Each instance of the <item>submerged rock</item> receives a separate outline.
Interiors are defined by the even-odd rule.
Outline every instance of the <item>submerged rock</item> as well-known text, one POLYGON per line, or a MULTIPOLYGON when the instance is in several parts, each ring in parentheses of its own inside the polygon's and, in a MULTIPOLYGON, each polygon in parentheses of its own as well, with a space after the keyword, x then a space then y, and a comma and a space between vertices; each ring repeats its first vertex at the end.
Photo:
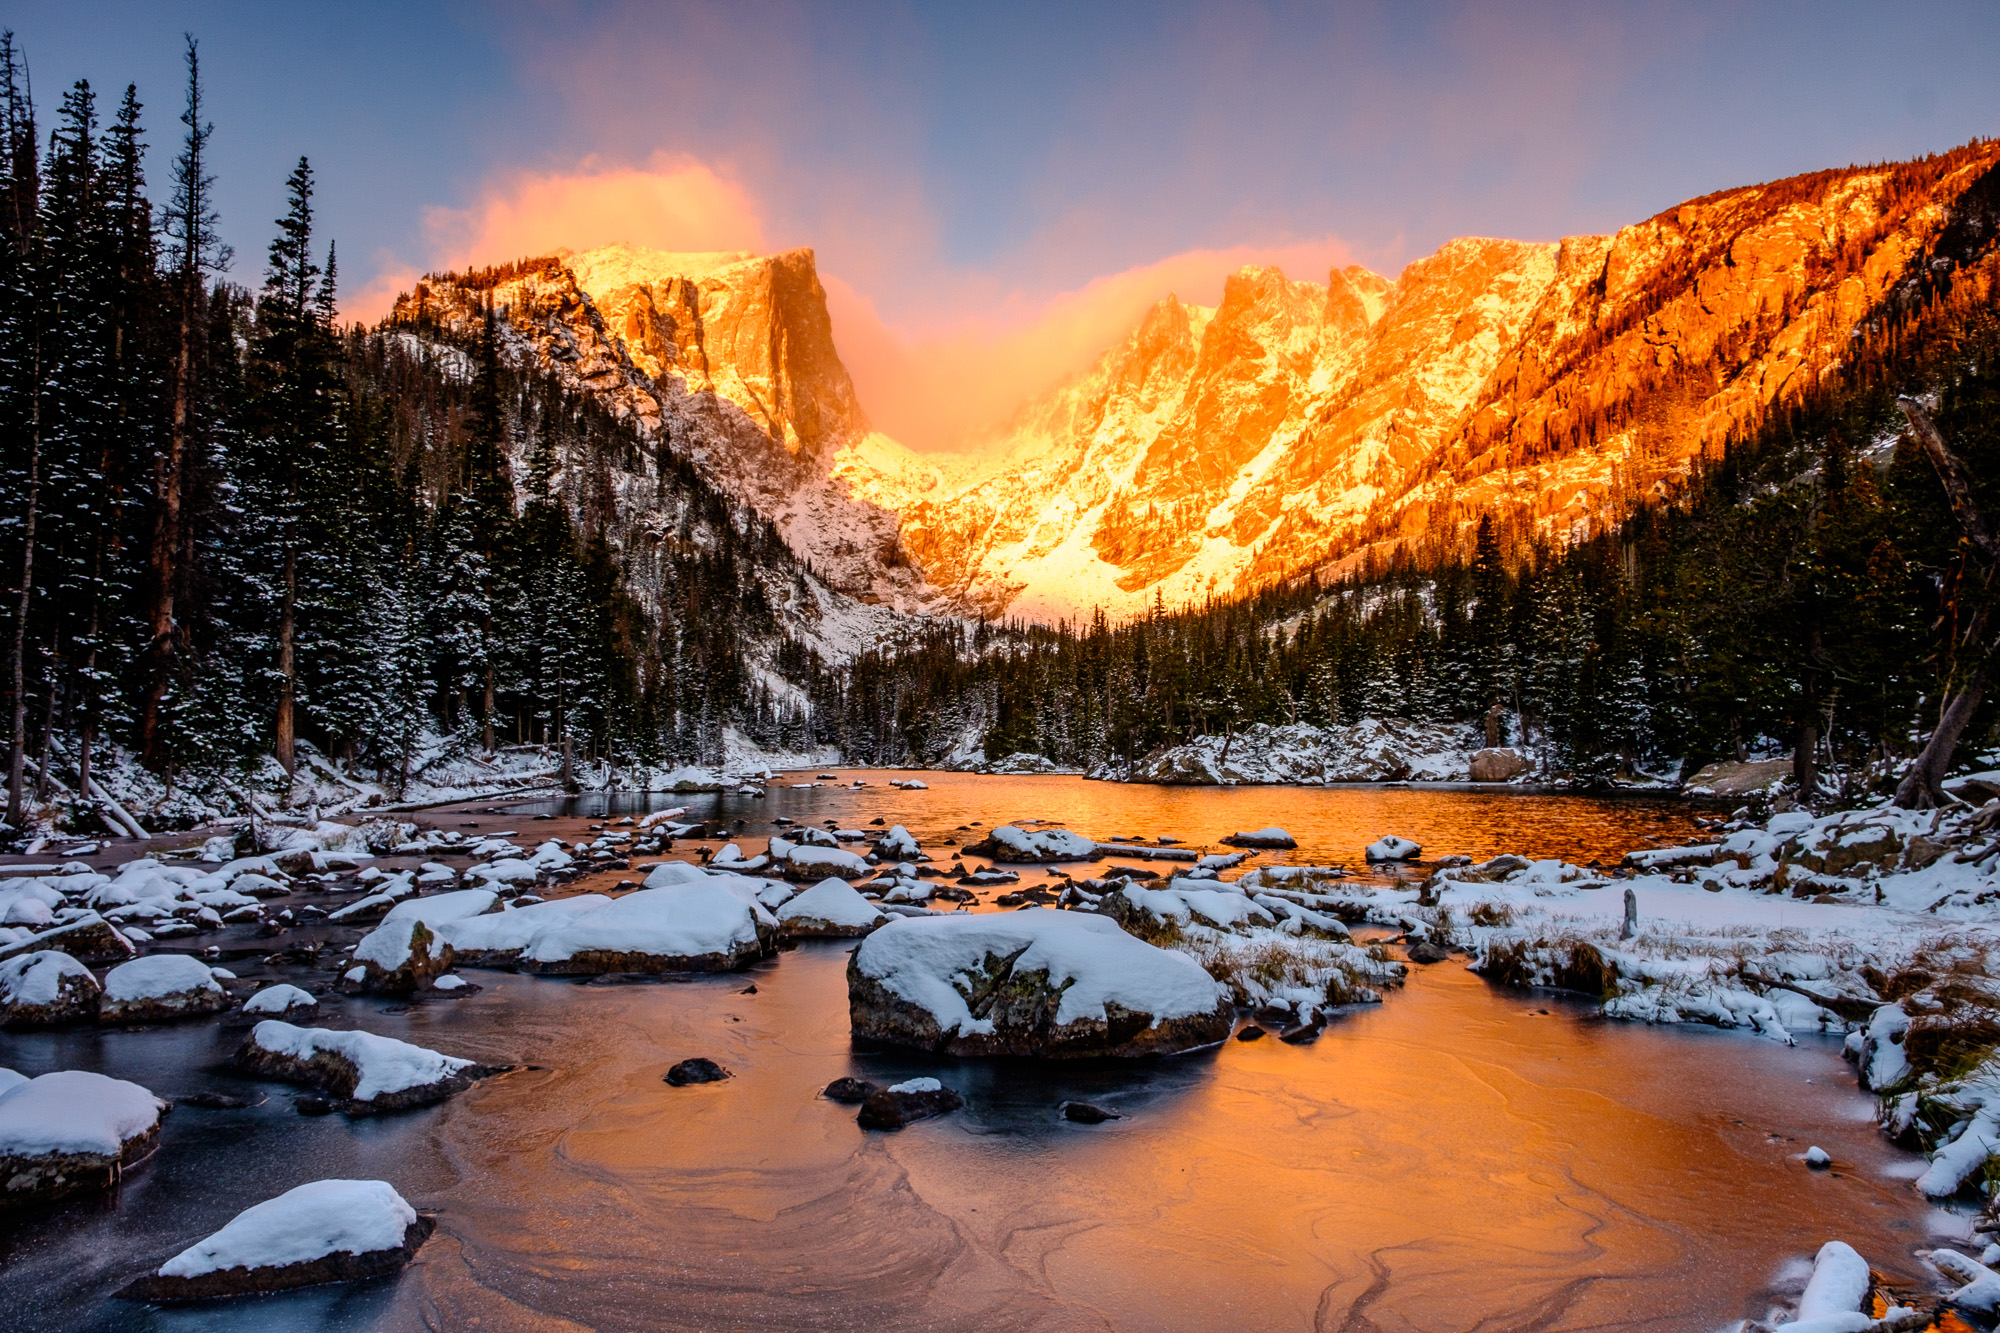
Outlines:
POLYGON ((962 1107, 963 1101, 959 1094, 933 1078, 917 1078, 874 1091, 862 1103, 856 1121, 863 1129, 896 1130, 916 1121, 944 1114, 962 1107))
POLYGON ((830 1100, 845 1104, 860 1104, 880 1089, 879 1085, 863 1079, 848 1076, 834 1080, 823 1089, 821 1095, 830 1100))
POLYGON ((695 1057, 678 1062, 669 1068, 664 1077, 664 1082, 677 1087, 723 1081, 732 1077, 731 1072, 713 1060, 701 1057, 695 1057))
POLYGON ((41 950, 0 962, 0 1025, 11 1029, 43 1027, 92 1018, 97 1012, 102 988, 91 972, 71 955, 55 950, 41 950))
POLYGON ((206 964, 187 954, 157 954, 128 962, 110 970, 104 980, 104 992, 98 1007, 98 1020, 105 1024, 162 1021, 217 1012, 229 1006, 229 997, 206 964))
POLYGON ((268 1292, 386 1275, 407 1265, 435 1227, 434 1219, 419 1214, 386 1181, 322 1180, 302 1185, 243 1211, 221 1229, 168 1261, 156 1272, 131 1283, 116 1294, 122 1298, 153 1301, 186 1301, 268 1292))
POLYGON ((117 1185, 127 1169, 151 1155, 158 1145, 161 1117, 168 1105, 140 1085, 87 1071, 67 1070, 15 1081, 0 1094, 0 1208, 42 1203, 77 1194, 104 1191, 117 1185))
POLYGON ((850 958, 848 973, 851 1024, 854 1037, 954 1055, 1012 1055, 1068 1058, 1170 1054, 1223 1041, 1234 1024, 1229 995, 1193 958, 1138 941, 1105 917, 1036 908, 1000 914, 966 914, 897 919, 869 936, 850 958))
POLYGON ((1085 1102, 1064 1101, 1059 1108, 1066 1119, 1074 1123, 1087 1124, 1097 1124, 1124 1118, 1120 1113, 1085 1102))

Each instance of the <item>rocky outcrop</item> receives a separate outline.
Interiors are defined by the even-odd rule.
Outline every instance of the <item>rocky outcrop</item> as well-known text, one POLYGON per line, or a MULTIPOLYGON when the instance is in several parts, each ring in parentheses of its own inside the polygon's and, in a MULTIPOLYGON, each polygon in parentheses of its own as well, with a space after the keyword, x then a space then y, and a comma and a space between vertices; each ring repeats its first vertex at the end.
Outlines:
POLYGON ((1530 759, 1517 751, 1499 748, 1485 748, 1474 752, 1468 758, 1468 775, 1470 781, 1478 783, 1506 783, 1527 772, 1531 766, 1530 759))

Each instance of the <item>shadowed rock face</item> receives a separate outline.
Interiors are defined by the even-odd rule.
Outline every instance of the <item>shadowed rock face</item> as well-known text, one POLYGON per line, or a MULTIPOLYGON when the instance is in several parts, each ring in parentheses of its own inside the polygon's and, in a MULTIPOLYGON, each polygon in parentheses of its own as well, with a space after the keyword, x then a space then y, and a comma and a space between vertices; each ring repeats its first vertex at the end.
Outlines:
POLYGON ((169 1302, 201 1300, 269 1292, 384 1276, 407 1266, 437 1225, 434 1218, 423 1214, 406 1228, 402 1246, 358 1253, 339 1251, 311 1260, 255 1268, 239 1267, 184 1277, 155 1274, 137 1279, 115 1294, 124 1299, 169 1302))
POLYGON ((1051 984, 1046 971, 1015 972, 1013 956, 988 955, 982 973, 953 979, 970 999, 974 1015, 992 1020, 993 1032, 968 1034, 942 1032, 933 1013, 896 995, 884 984, 863 974, 851 957, 848 972, 851 1029, 855 1038, 958 1056, 1029 1056, 1058 1059, 1168 1055, 1226 1040, 1233 1025, 1233 1009, 1225 997, 1213 1012, 1155 1022, 1152 1015, 1107 1003, 1104 1018, 1086 1017, 1063 1023, 1056 1021, 1064 987, 1051 984))

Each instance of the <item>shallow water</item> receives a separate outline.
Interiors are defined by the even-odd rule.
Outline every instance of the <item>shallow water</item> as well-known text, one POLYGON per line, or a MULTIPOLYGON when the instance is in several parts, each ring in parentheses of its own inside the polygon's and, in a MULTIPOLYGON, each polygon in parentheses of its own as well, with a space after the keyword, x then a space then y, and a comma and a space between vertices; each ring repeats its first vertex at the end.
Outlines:
MULTIPOLYGON (((1382 1005, 1349 1011, 1312 1047, 1266 1040, 1157 1063, 1056 1067, 854 1052, 847 1039, 843 946, 813 943, 742 974, 681 982, 589 983, 472 973, 487 988, 470 998, 405 1006, 328 998, 326 1017, 477 1058, 539 1066, 491 1080, 443 1107, 377 1121, 298 1117, 287 1088, 238 1081, 225 1067, 243 1026, 0 1036, 5 1061, 27 1072, 79 1065, 133 1078, 168 1096, 210 1086, 271 1094, 250 1111, 175 1110, 159 1153, 110 1203, 65 1208, 0 1232, 0 1307, 10 1328, 386 1328, 1711 1329, 1767 1310, 1779 1275, 1837 1235, 1889 1272, 1917 1276, 1910 1252, 1954 1220, 1927 1211, 1909 1185, 1911 1159, 1883 1142, 1831 1039, 1788 1048, 1741 1035, 1608 1024, 1554 997, 1496 990, 1454 963, 1421 969, 1382 1005), (106 1293, 266 1196, 329 1174, 380 1176, 441 1217, 437 1234, 401 1278, 220 1306, 162 1311, 105 1301, 106 1293), (932 1073, 963 1092, 966 1110, 892 1135, 865 1134, 817 1089, 850 1072, 881 1081, 932 1073), (678 1090, 660 1081, 669 1063, 696 1054, 718 1059, 735 1078, 678 1090), (1087 1128, 1057 1118, 1061 1099, 1089 1099, 1128 1118, 1087 1128), (1829 1149, 1837 1169, 1813 1174, 1798 1159, 1810 1143, 1829 1149)), ((1352 857, 1355 840, 1401 831, 1443 850, 1609 856, 1686 818, 1669 806, 1426 792, 1201 792, 1015 778, 941 780, 930 793, 783 791, 756 805, 802 819, 889 816, 921 835, 973 819, 1062 817, 1096 834, 1177 832, 1191 841, 1280 821, 1301 837, 1300 859, 1352 857)))

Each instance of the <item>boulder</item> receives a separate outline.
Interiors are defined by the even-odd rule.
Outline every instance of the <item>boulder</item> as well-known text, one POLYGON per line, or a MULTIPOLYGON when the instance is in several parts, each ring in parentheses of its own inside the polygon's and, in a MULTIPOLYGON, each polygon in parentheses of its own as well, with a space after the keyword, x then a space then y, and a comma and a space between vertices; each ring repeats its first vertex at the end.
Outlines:
POLYGON ((722 1081, 732 1077, 731 1072, 711 1059, 696 1057, 678 1062, 669 1068, 664 1078, 664 1082, 677 1087, 722 1081))
POLYGON ((243 1211, 217 1232, 170 1259, 154 1273, 133 1282, 117 1293, 121 1298, 150 1301, 188 1301, 261 1293, 380 1276, 397 1271, 411 1260, 434 1228, 434 1219, 420 1215, 386 1181, 336 1180, 312 1181, 243 1211))
POLYGON ((1008 824, 993 828, 987 837, 965 845, 962 850, 965 855, 981 856, 997 862, 1040 864, 1094 860, 1100 855, 1095 841, 1067 829, 1025 830, 1008 824))
POLYGON ((848 973, 851 1028, 855 1038, 961 1056, 1010 1055, 1056 1058, 1162 1055, 1226 1040, 1234 1021, 1229 996, 1191 956, 1146 945, 1105 917, 1037 908, 997 914, 957 914, 896 919, 867 937, 850 958, 848 973))
POLYGON ((1498 748, 1484 748, 1472 753, 1467 760, 1470 780, 1477 783, 1505 783, 1529 771, 1530 763, 1527 757, 1514 750, 1498 748))
POLYGON ((872 874, 872 868, 862 856, 831 846, 814 846, 784 838, 773 837, 770 841, 768 854, 771 866, 783 878, 797 882, 819 882, 830 876, 852 879, 872 874))
POLYGON ((588 975, 623 972, 652 973, 729 970, 746 967, 767 953, 776 935, 776 920, 767 910, 736 895, 715 878, 654 889, 641 889, 596 910, 553 923, 538 933, 518 957, 521 970, 554 975, 588 975))
POLYGON ((1412 840, 1391 834, 1387 835, 1365 848, 1365 857, 1372 862, 1383 862, 1415 859, 1421 855, 1421 845, 1412 840))
POLYGON ((1085 1102, 1065 1101, 1060 1106, 1060 1110, 1066 1120, 1082 1124, 1099 1124, 1104 1122, 1124 1118, 1120 1113, 1085 1102))
POLYGON ((189 954, 156 954, 115 966, 105 976, 97 1018, 104 1024, 162 1021, 209 1014, 229 1007, 230 999, 208 966, 189 954))
POLYGON ((51 1026, 95 1017, 102 989, 93 974, 71 955, 56 950, 43 950, 11 958, 0 964, 0 1026, 17 1029, 51 1026))
POLYGON ((93 912, 76 920, 0 947, 0 961, 41 950, 55 950, 66 953, 87 964, 100 965, 128 960, 137 954, 136 945, 101 916, 93 912))
POLYGON ((514 966, 525 949, 544 931, 610 904, 614 900, 602 894, 586 894, 511 908, 505 911, 441 922, 433 930, 451 948, 455 967, 505 968, 514 966))
POLYGON ((886 922, 889 917, 844 880, 829 877, 781 905, 776 911, 780 938, 852 938, 866 935, 886 922))
POLYGON ((916 1121, 948 1113, 961 1107, 964 1103, 958 1092, 943 1086, 936 1078, 917 1078, 872 1092, 862 1103, 856 1121, 863 1129, 882 1130, 898 1130, 916 1121))
POLYGON ((118 1184, 127 1169, 149 1156, 158 1147, 160 1120, 168 1105, 141 1086, 88 1071, 66 1070, 19 1082, 0 1094, 0 1208, 44 1203, 71 1195, 106 1190, 118 1184))
POLYGON ((248 1016, 286 1018, 315 1012, 318 1004, 317 998, 298 986, 280 983, 260 990, 243 1004, 243 1012, 248 1016))
POLYGON ((1792 776, 1793 766, 1790 759, 1740 762, 1728 761, 1708 765, 1689 778, 1683 787, 1687 794, 1696 796, 1735 797, 1763 795, 1792 776))
POLYGON ((352 961, 363 973, 358 985, 364 990, 407 995, 424 987, 451 969, 455 961, 452 946, 438 937, 427 923, 418 917, 397 917, 393 909, 380 925, 363 938, 356 947, 352 961))
POLYGON ((838 1103, 858 1105, 866 1101, 868 1097, 880 1090, 879 1086, 869 1081, 849 1076, 833 1080, 822 1091, 821 1096, 838 1103))
POLYGON ((322 1089, 341 1109, 364 1113, 401 1110, 433 1104, 461 1092, 479 1078, 502 1071, 505 1066, 484 1066, 398 1040, 364 1032, 304 1028, 269 1018, 254 1027, 235 1057, 237 1066, 253 1074, 322 1089))
POLYGON ((1267 849, 1294 849, 1297 845, 1296 840, 1285 830, 1276 826, 1248 832, 1239 832, 1223 837, 1220 841, 1228 845, 1246 848, 1267 849))

